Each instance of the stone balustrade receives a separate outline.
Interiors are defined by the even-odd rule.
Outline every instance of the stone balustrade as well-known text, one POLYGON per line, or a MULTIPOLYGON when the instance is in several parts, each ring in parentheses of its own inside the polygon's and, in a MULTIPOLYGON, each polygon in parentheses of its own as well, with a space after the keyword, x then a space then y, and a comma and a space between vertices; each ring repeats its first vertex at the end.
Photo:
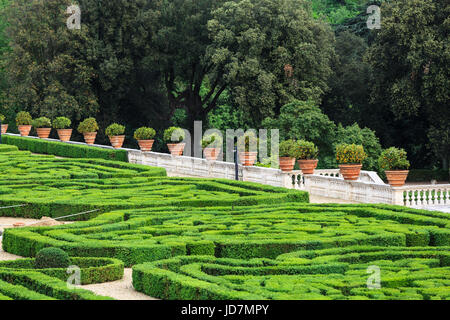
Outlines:
MULTIPOLYGON (((364 203, 376 203, 393 204, 411 207, 442 206, 450 206, 450 184, 440 185, 411 185, 398 188, 394 188, 383 182, 376 172, 362 171, 358 181, 345 181, 340 174, 338 169, 322 169, 316 170, 314 175, 303 175, 300 170, 285 173, 277 169, 258 167, 244 167, 239 164, 238 173, 240 180, 287 188, 307 191, 312 195, 364 203)), ((130 163, 140 164, 165 168, 170 176, 213 178, 235 179, 235 167, 234 163, 218 161, 209 161, 205 159, 181 156, 174 156, 167 154, 152 152, 143 152, 133 149, 125 149, 128 153, 128 159, 130 163)), ((103 148, 112 148, 108 146, 94 145, 103 148)), ((85 144, 80 142, 68 142, 74 144, 85 144)))

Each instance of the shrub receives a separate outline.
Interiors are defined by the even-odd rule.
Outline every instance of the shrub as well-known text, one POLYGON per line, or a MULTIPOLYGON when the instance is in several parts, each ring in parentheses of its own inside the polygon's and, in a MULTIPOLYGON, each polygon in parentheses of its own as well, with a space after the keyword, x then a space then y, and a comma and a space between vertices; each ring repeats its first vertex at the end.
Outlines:
POLYGON ((64 250, 57 248, 52 247, 48 248, 45 248, 39 251, 36 256, 35 261, 35 268, 39 269, 52 268, 67 268, 70 264, 70 259, 68 254, 64 250))
POLYGON ((52 124, 50 119, 45 117, 41 117, 36 119, 32 122, 34 128, 51 128, 52 124))
POLYGON ((286 140, 282 142, 281 142, 279 146, 279 156, 282 157, 296 158, 297 156, 297 150, 299 145, 298 142, 297 142, 293 140, 286 140))
POLYGON ((79 124, 78 128, 78 132, 82 134, 87 133, 97 132, 99 129, 99 127, 96 121, 96 119, 91 117, 84 120, 84 121, 79 124))
POLYGON ((202 142, 202 147, 205 148, 209 146, 217 148, 222 148, 223 144, 223 137, 218 133, 216 132, 209 135, 203 137, 202 142))
POLYGON ((170 142, 177 143, 178 143, 185 139, 185 134, 184 130, 178 127, 170 127, 164 131, 164 135, 163 137, 165 142, 168 143, 172 143, 170 142), (175 137, 174 135, 175 132, 175 137))
POLYGON ((22 111, 18 113, 16 117, 16 122, 17 126, 22 125, 32 125, 32 119, 31 115, 28 112, 22 111))
POLYGON ((115 123, 113 124, 112 124, 106 128, 105 132, 107 136, 116 136, 123 135, 125 131, 125 127, 122 125, 115 123))
POLYGON ((3 122, 5 121, 6 117, 2 114, 0 114, 0 121, 3 122))
POLYGON ((238 138, 238 148, 242 149, 243 146, 244 148, 243 152, 244 151, 248 152, 249 151, 251 146, 258 146, 259 140, 256 135, 253 131, 250 131, 250 132, 238 138))
POLYGON ((53 122, 53 128, 58 130, 61 129, 69 129, 71 125, 71 120, 65 117, 57 117, 53 122))
POLYGON ((393 170, 409 170, 410 164, 407 158, 407 152, 403 149, 399 149, 391 146, 391 148, 384 150, 381 155, 378 161, 380 168, 386 171, 393 170))
POLYGON ((306 141, 301 139, 298 143, 298 147, 296 155, 297 158, 303 160, 313 160, 317 159, 319 151, 318 149, 313 142, 306 141))
POLYGON ((134 138, 137 140, 150 140, 154 138, 156 134, 156 131, 152 128, 145 127, 141 127, 134 132, 134 138))
POLYGON ((336 147, 336 159, 339 164, 361 164, 365 160, 367 156, 364 150, 362 145, 348 144, 341 144, 336 147))

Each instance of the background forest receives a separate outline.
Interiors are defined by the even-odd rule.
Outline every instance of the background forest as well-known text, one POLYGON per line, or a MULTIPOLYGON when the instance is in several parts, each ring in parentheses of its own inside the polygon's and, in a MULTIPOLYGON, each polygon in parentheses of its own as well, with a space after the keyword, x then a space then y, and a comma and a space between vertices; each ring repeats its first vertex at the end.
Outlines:
POLYGON ((154 149, 162 152, 166 148, 162 142, 162 130, 174 124, 191 130, 194 120, 203 120, 203 130, 210 128, 279 128, 282 138, 303 138, 315 142, 320 148, 320 167, 335 167, 333 154, 335 145, 340 142, 363 144, 369 156, 364 165, 366 169, 378 171, 377 159, 383 148, 394 146, 406 148, 413 168, 448 170, 450 154, 450 76, 450 50, 449 46, 450 6, 448 0, 402 0, 380 1, 351 0, 104 0, 0 0, 1 13, 0 26, 0 112, 6 116, 12 132, 16 131, 14 120, 17 111, 27 110, 35 117, 70 116, 75 126, 90 115, 98 120, 101 130, 98 141, 105 142, 104 128, 114 122, 126 125, 127 146, 136 147, 131 133, 140 126, 151 126, 158 132, 154 149), (68 30, 66 8, 73 3, 79 4, 82 11, 81 30, 68 30), (367 7, 373 4, 381 6, 381 29, 367 29, 367 7))

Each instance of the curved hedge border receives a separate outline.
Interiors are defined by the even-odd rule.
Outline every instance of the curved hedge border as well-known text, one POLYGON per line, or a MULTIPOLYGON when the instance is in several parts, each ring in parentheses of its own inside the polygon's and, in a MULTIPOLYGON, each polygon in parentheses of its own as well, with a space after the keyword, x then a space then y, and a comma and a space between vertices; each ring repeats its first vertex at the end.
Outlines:
POLYGON ((128 154, 126 150, 119 150, 107 149, 96 147, 91 147, 83 145, 79 145, 70 143, 65 143, 53 141, 8 135, 2 135, 2 143, 16 146, 21 150, 27 150, 34 153, 54 155, 57 156, 71 158, 96 158, 108 160, 112 160, 124 162, 128 162, 128 154))
MULTIPOLYGON (((81 271, 81 284, 84 285, 108 282, 119 280, 123 278, 124 269, 124 265, 121 260, 109 258, 87 258, 71 257, 71 265, 80 267, 81 271)), ((66 282, 68 276, 66 268, 34 269, 34 259, 18 259, 20 260, 4 261, 0 261, 0 271, 39 272, 66 282)))
POLYGON ((334 299, 343 300, 356 299, 360 300, 371 299, 396 300, 413 299, 450 299, 449 281, 450 259, 449 247, 435 248, 390 247, 358 247, 337 248, 325 250, 307 250, 283 256, 276 260, 264 259, 243 260, 221 259, 209 256, 185 256, 137 265, 133 267, 133 286, 139 291, 151 296, 164 299, 201 300, 232 300, 249 299, 253 300, 290 299, 334 299), (381 289, 373 290, 367 288, 367 268, 375 264, 381 268, 381 289))
POLYGON ((0 300, 55 300, 113 300, 112 298, 103 296, 96 295, 87 290, 77 288, 75 289, 68 289, 66 282, 39 272, 23 271, 10 271, 0 270, 0 300))

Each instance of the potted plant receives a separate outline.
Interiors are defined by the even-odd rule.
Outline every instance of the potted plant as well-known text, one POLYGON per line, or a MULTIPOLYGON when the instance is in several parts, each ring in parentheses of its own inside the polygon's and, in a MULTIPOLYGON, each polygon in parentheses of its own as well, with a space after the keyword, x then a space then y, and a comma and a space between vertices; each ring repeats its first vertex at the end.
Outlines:
POLYGON ((391 148, 384 150, 380 156, 378 162, 381 169, 385 170, 386 176, 390 185, 394 187, 400 187, 404 185, 406 180, 409 173, 410 162, 407 159, 407 154, 405 150, 392 147, 391 148))
POLYGON ((86 119, 79 124, 78 128, 78 132, 84 135, 85 142, 89 145, 94 145, 95 141, 99 127, 96 121, 96 119, 91 117, 86 119))
POLYGON ((52 124, 50 119, 45 117, 41 117, 34 120, 33 120, 32 124, 36 131, 40 139, 47 139, 50 135, 51 130, 52 128, 52 124))
POLYGON ((58 135, 61 141, 65 142, 70 141, 72 133, 72 129, 70 129, 71 124, 71 120, 65 117, 57 117, 53 122, 53 128, 58 130, 57 131, 58 135))
POLYGON ((122 125, 115 123, 114 123, 107 127, 105 132, 106 134, 109 138, 112 146, 116 149, 121 148, 124 142, 125 137, 124 133, 126 128, 122 125))
POLYGON ((298 161, 299 166, 302 171, 303 175, 309 175, 314 174, 314 171, 317 167, 318 163, 318 159, 317 159, 319 151, 313 142, 302 140, 298 141, 298 146, 296 156, 299 160, 298 161))
POLYGON ((280 169, 284 172, 290 172, 294 169, 298 144, 296 141, 292 140, 287 140, 282 142, 281 142, 279 146, 279 165, 280 169))
POLYGON ((252 147, 256 147, 257 148, 259 140, 253 132, 249 133, 251 134, 247 134, 240 137, 238 139, 239 159, 243 166, 253 166, 255 163, 257 159, 257 151, 251 151, 252 147))
POLYGON ((340 172, 344 179, 353 181, 358 180, 362 166, 363 162, 367 157, 362 145, 350 144, 341 144, 336 147, 336 159, 339 164, 340 172))
POLYGON ((212 161, 216 161, 221 151, 223 144, 223 137, 218 133, 216 132, 209 135, 204 136, 202 140, 202 146, 205 158, 208 160, 212 161))
POLYGON ((150 152, 154 143, 153 137, 154 138, 156 134, 156 131, 152 128, 145 127, 141 127, 134 132, 134 137, 138 142, 140 148, 142 152, 150 152))
POLYGON ((28 136, 31 130, 32 124, 32 118, 31 116, 28 112, 22 111, 17 114, 16 119, 16 123, 18 127, 19 133, 20 131, 21 136, 28 136))
POLYGON ((8 128, 8 124, 3 124, 3 123, 6 119, 6 117, 2 114, 0 114, 1 130, 1 134, 5 134, 6 133, 8 128))
POLYGON ((176 127, 171 127, 167 129, 166 129, 164 133, 164 140, 167 144, 169 150, 173 157, 174 156, 180 156, 184 153, 185 143, 180 142, 183 141, 185 137, 185 133, 183 129, 176 127))

